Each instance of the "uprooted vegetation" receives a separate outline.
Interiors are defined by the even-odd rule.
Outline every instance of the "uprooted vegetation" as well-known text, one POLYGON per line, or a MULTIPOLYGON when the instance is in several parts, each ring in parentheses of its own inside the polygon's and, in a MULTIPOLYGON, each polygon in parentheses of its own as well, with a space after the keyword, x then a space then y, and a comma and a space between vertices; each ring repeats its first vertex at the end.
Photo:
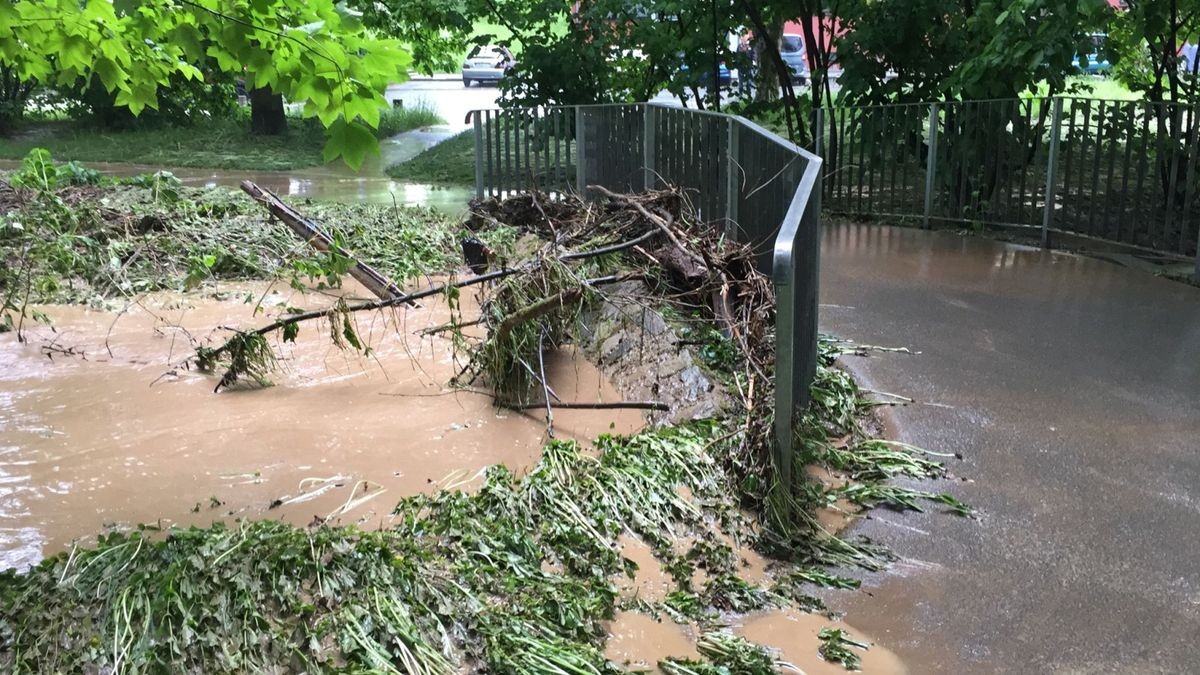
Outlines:
MULTIPOLYGON (((226 343, 197 350, 196 361, 221 373, 222 384, 270 379, 274 340, 288 340, 314 322, 345 349, 368 351, 350 316, 443 295, 457 311, 447 327, 462 354, 458 384, 489 388, 502 406, 545 408, 550 429, 557 398, 545 383, 540 361, 545 352, 578 339, 587 306, 605 301, 609 287, 636 282, 644 285, 639 301, 657 309, 698 354, 698 360, 729 393, 727 406, 711 419, 652 429, 630 438, 600 437, 594 451, 552 439, 527 475, 492 466, 478 491, 443 490, 402 500, 390 525, 377 531, 323 525, 301 528, 270 521, 245 521, 229 526, 116 534, 51 558, 26 573, 0 576, 0 664, 13 671, 378 672, 603 673, 622 671, 604 657, 605 622, 620 608, 700 627, 699 661, 668 659, 658 665, 667 674, 770 673, 781 667, 773 653, 726 630, 730 617, 774 606, 826 612, 814 587, 857 588, 857 580, 829 572, 830 565, 876 569, 888 554, 869 542, 849 540, 822 526, 815 513, 845 501, 917 510, 933 499, 964 515, 968 509, 953 498, 889 485, 893 476, 938 477, 946 473, 938 458, 909 446, 871 438, 863 421, 874 406, 834 361, 852 346, 822 339, 812 403, 796 424, 796 466, 821 465, 846 477, 843 485, 828 486, 798 474, 792 492, 782 493, 769 453, 773 341, 771 285, 753 269, 751 254, 696 222, 683 192, 668 190, 589 203, 534 195, 475 205, 466 250, 474 271, 396 297, 305 312, 289 308, 257 330, 234 333, 226 343), (629 533, 648 544, 674 584, 661 601, 621 595, 618 581, 636 571, 617 545, 629 533), (770 580, 754 584, 739 577, 740 563, 731 543, 769 553, 776 561, 770 580), (480 294, 480 312, 467 315, 458 301, 466 291, 480 294)), ((397 279, 413 277, 413 269, 445 270, 455 240, 448 229, 432 242, 420 265, 389 264, 382 254, 402 252, 388 243, 374 257, 354 235, 344 241, 397 279)), ((821 636, 823 658, 855 667, 862 644, 832 624, 821 636)))
MULTIPOLYGON (((338 285, 350 262, 335 255, 312 251, 277 222, 264 219, 261 209, 243 195, 225 189, 187 188, 165 171, 113 182, 76 163, 55 165, 43 150, 26 157, 23 168, 0 181, 0 330, 16 328, 26 303, 101 303, 130 299, 142 293, 159 290, 188 290, 224 281, 277 278, 298 285, 312 282, 338 285)), ((339 242, 353 241, 356 254, 394 278, 410 278, 429 270, 443 270, 451 261, 456 229, 446 216, 421 208, 317 203, 307 209, 339 242)))

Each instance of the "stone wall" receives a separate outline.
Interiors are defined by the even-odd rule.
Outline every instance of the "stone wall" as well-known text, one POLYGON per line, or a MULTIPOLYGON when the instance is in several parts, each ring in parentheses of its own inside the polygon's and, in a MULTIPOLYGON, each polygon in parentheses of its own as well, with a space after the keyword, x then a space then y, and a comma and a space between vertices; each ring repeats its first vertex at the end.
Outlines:
POLYGON ((693 355, 691 346, 680 344, 681 338, 656 308, 655 295, 642 282, 627 282, 605 287, 605 300, 585 310, 577 334, 579 345, 593 362, 597 364, 626 400, 658 400, 670 406, 669 413, 654 412, 648 414, 649 421, 656 426, 715 416, 730 400, 726 391, 702 369, 693 355))

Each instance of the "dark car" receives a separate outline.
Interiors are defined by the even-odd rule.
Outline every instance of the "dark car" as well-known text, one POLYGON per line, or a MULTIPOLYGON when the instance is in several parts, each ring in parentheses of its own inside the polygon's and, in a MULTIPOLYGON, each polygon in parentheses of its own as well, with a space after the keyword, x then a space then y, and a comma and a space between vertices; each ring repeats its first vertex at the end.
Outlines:
MULTIPOLYGON (((721 61, 718 65, 718 81, 720 87, 728 87, 732 81, 731 73, 725 62, 721 61)), ((712 68, 707 66, 704 71, 695 76, 698 86, 707 87, 711 85, 712 79, 712 68)), ((690 71, 686 63, 680 65, 680 73, 686 79, 692 79, 690 71)))
POLYGON ((1079 71, 1086 74, 1105 74, 1111 70, 1111 65, 1104 53, 1104 47, 1108 35, 1101 33, 1089 35, 1090 48, 1087 54, 1081 55, 1077 53, 1073 59, 1073 66, 1079 71))
POLYGON ((802 37, 796 34, 784 34, 779 45, 780 55, 791 71, 793 82, 802 85, 806 84, 809 77, 808 63, 802 37))

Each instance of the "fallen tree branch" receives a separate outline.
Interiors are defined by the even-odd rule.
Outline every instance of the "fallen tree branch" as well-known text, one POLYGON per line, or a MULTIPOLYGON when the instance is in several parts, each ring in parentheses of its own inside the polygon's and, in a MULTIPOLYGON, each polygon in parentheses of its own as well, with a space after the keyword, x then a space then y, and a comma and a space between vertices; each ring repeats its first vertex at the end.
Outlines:
MULTIPOLYGON (((402 304, 410 304, 414 301, 442 293, 449 288, 462 288, 504 278, 529 269, 529 264, 513 268, 506 268, 473 277, 457 282, 437 285, 408 295, 361 303, 340 308, 336 306, 287 315, 248 333, 254 335, 263 336, 301 322, 328 317, 343 310, 349 313, 382 309, 402 304)), ((589 258, 625 250, 634 247, 658 233, 652 231, 630 240, 592 250, 568 253, 556 257, 561 262, 589 258)), ((630 276, 611 276, 583 282, 589 285, 600 285, 635 278, 630 276)), ((228 350, 229 342, 208 352, 209 359, 218 357, 228 350)))
POLYGON ((546 333, 544 325, 539 333, 538 350, 538 357, 541 383, 543 388, 546 414, 547 435, 551 439, 555 439, 554 428, 553 411, 550 399, 551 397, 551 391, 546 376, 544 354, 544 341, 546 333))
POLYGON ((624 195, 614 193, 602 186, 592 185, 588 188, 594 190, 614 201, 631 207, 638 211, 646 220, 657 227, 671 242, 680 252, 694 261, 699 265, 707 269, 706 262, 703 257, 691 251, 677 238, 672 230, 674 218, 665 219, 651 212, 640 203, 624 195))
POLYGON ((568 289, 520 309, 507 316, 496 329, 492 338, 493 342, 501 342, 519 325, 533 320, 557 309, 577 301, 582 297, 582 286, 568 289))
POLYGON ((549 403, 545 401, 525 404, 510 404, 497 400, 499 404, 505 407, 518 410, 535 409, 546 407, 557 409, 611 410, 618 409, 645 410, 667 412, 671 409, 666 403, 655 401, 630 401, 608 402, 561 402, 549 403))
POLYGON ((240 184, 242 191, 261 204, 275 217, 285 224, 299 237, 321 252, 331 252, 354 262, 348 273, 377 297, 381 299, 398 298, 405 302, 409 299, 398 285, 370 266, 356 259, 352 253, 337 245, 319 226, 285 203, 274 194, 251 181, 247 180, 240 184))

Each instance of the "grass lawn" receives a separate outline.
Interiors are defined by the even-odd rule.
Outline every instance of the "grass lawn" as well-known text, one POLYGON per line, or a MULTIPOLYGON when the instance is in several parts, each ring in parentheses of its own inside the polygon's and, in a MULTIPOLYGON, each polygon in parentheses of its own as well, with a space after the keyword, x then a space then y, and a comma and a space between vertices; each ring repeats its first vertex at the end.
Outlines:
POLYGON ((24 133, 12 138, 0 139, 0 158, 21 159, 34 147, 46 148, 57 160, 102 161, 188 167, 263 170, 285 170, 314 166, 322 163, 323 133, 318 129, 291 121, 289 134, 274 137, 251 135, 244 124, 232 121, 217 121, 188 127, 169 127, 124 131, 111 131, 83 126, 70 122, 53 122, 31 127, 24 133))
POLYGON ((413 182, 460 186, 473 186, 475 180, 473 131, 466 131, 428 149, 411 159, 387 168, 386 172, 390 177, 413 182))
MULTIPOLYGON (((0 158, 21 159, 34 147, 46 148, 56 160, 92 162, 102 161, 184 167, 251 170, 290 170, 321 165, 323 161, 324 131, 312 120, 289 119, 289 132, 282 136, 262 136, 249 133, 246 121, 220 120, 184 127, 165 127, 119 131, 99 129, 68 121, 47 122, 31 126, 13 138, 0 138, 0 158)), ((438 115, 425 105, 407 109, 389 109, 382 114, 377 136, 386 137, 421 127, 445 123, 438 115)))

